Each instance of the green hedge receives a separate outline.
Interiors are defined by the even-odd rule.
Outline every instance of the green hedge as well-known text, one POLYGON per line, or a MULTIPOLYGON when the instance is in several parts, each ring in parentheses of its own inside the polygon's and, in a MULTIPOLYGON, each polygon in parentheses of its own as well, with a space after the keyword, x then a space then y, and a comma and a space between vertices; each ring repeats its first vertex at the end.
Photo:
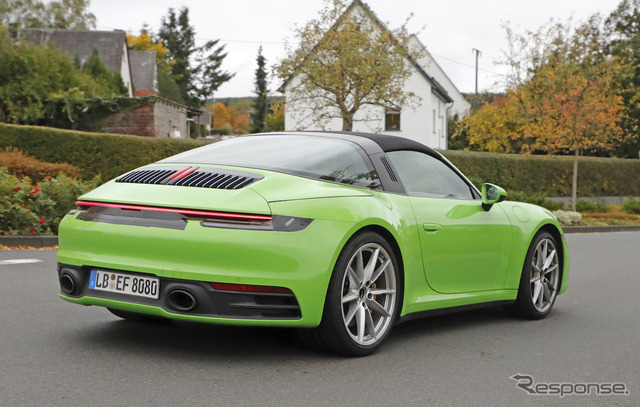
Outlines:
POLYGON ((205 144, 203 141, 189 140, 179 140, 164 138, 149 138, 145 137, 113 134, 92 133, 33 126, 12 125, 0 123, 0 149, 7 147, 16 147, 24 153, 43 161, 55 163, 67 163, 80 167, 84 179, 90 179, 97 175, 106 181, 132 169, 205 144))
MULTIPOLYGON (((19 126, 0 123, 0 148, 15 147, 27 154, 47 162, 72 164, 80 168, 86 180, 98 174, 105 181, 132 169, 186 150, 203 145, 204 141, 149 138, 136 136, 90 133, 31 126, 19 126)), ((501 186, 509 191, 517 191, 544 196, 571 196, 571 185, 573 157, 558 156, 513 155, 449 150, 442 153, 476 184, 491 182, 501 186)), ((578 196, 640 196, 640 160, 581 157, 579 167, 578 196)))
MULTIPOLYGON (((550 156, 503 154, 449 150, 441 152, 476 184, 490 182, 499 185, 507 190, 520 191, 548 196, 571 196, 573 156, 550 156)), ((640 196, 640 160, 588 157, 580 157, 578 172, 578 196, 640 196)))

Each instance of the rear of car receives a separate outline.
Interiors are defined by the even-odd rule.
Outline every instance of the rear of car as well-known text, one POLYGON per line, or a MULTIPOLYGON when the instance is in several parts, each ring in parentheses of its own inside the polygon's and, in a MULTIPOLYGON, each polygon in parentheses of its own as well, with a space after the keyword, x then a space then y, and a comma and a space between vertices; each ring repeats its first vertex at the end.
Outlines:
POLYGON ((375 188, 376 180, 359 151, 348 143, 314 139, 301 141, 274 136, 262 138, 263 147, 252 151, 256 143, 232 140, 194 150, 130 172, 79 198, 78 209, 70 212, 61 223, 59 235, 58 270, 61 286, 60 296, 67 301, 171 318, 207 322, 312 327, 320 322, 327 287, 333 265, 344 241, 357 220, 343 220, 334 213, 326 216, 309 217, 308 205, 301 205, 301 215, 289 204, 285 214, 277 211, 281 202, 294 200, 319 202, 329 197, 339 206, 351 198, 372 196, 369 188, 375 188), (290 162, 275 161, 284 146, 292 150, 290 162), (325 157, 315 152, 328 150, 325 157))

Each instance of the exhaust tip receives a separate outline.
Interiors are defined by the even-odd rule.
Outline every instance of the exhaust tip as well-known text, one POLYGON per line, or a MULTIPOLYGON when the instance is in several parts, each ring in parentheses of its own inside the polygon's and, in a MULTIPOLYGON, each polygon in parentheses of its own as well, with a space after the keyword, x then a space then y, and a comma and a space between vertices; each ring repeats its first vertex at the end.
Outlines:
POLYGON ((64 294, 71 295, 75 294, 76 289, 77 285, 75 280, 74 277, 67 273, 63 273, 60 277, 59 281, 60 283, 61 290, 64 294))
POLYGON ((196 308, 198 304, 195 296, 191 292, 181 289, 176 289, 169 292, 167 299, 170 306, 179 311, 187 312, 192 310, 196 308))

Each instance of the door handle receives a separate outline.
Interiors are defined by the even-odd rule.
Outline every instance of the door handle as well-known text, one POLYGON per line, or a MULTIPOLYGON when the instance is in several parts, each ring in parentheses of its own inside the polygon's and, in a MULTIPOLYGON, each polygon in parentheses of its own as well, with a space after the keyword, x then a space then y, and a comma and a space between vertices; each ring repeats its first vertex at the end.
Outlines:
POLYGON ((438 224, 431 224, 425 223, 424 222, 423 227, 425 231, 430 233, 434 233, 440 230, 441 230, 442 226, 438 224))

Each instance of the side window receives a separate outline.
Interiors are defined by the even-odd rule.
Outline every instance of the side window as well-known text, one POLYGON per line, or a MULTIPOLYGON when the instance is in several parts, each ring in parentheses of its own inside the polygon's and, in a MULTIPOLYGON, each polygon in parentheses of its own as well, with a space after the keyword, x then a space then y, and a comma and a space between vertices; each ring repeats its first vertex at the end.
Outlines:
POLYGON ((460 176, 445 164, 435 158, 423 153, 414 151, 396 151, 386 153, 398 173, 403 184, 409 195, 439 198, 466 199, 473 199, 473 195, 469 186, 460 176))

